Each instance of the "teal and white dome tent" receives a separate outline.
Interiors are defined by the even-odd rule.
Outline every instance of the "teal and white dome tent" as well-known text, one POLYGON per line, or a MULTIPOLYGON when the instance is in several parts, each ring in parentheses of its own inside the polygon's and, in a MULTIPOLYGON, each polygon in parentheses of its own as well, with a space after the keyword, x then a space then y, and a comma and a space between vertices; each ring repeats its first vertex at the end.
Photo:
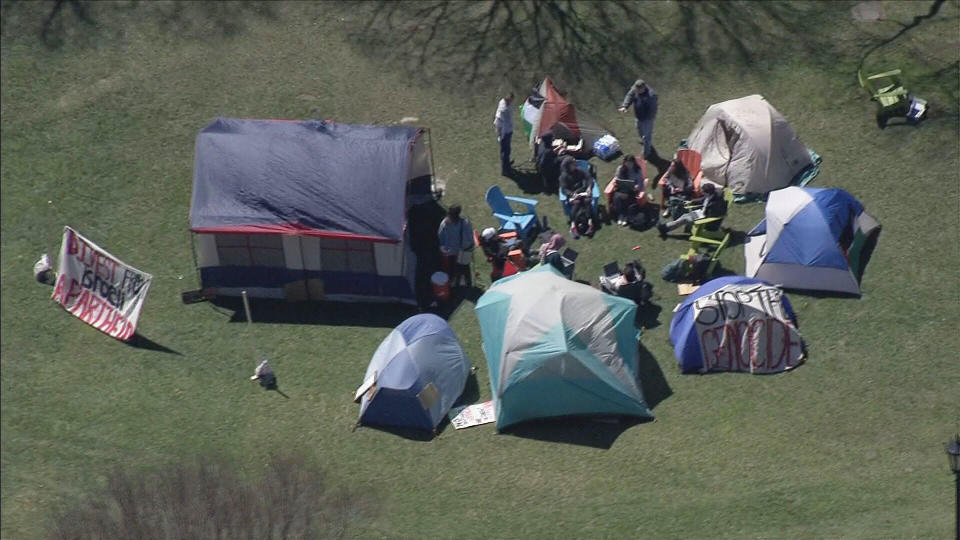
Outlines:
POLYGON ((636 306, 632 301, 606 294, 589 286, 569 280, 551 266, 546 265, 499 280, 477 301, 476 310, 481 328, 483 347, 489 370, 498 430, 523 421, 540 418, 582 415, 621 415, 652 418, 638 383, 638 334, 634 325, 636 306))

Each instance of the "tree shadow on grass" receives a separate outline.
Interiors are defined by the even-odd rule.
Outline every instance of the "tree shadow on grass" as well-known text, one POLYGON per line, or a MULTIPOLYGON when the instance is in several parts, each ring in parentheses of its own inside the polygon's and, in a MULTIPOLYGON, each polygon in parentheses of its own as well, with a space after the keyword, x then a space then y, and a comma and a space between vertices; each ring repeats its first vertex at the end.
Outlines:
POLYGON ((501 434, 548 442, 563 443, 606 450, 611 448, 613 444, 620 435, 628 429, 638 424, 650 422, 653 418, 625 417, 610 416, 601 418, 593 417, 573 417, 549 418, 525 422, 506 428, 501 434))
POLYGON ((134 334, 134 335, 129 341, 125 342, 128 346, 140 349, 172 354, 179 356, 183 356, 182 353, 155 342, 144 336, 138 332, 134 334))
POLYGON ((162 33, 174 36, 179 39, 207 39, 218 36, 230 37, 242 33, 250 20, 257 17, 269 20, 277 20, 275 3, 262 1, 235 2, 96 2, 85 0, 56 0, 49 2, 4 1, 2 5, 2 32, 4 36, 35 33, 47 48, 57 49, 67 45, 95 45, 98 41, 122 37, 135 24, 155 25, 162 33))
MULTIPOLYGON (((417 314, 416 308, 403 304, 373 303, 354 303, 322 301, 293 303, 278 299, 250 299, 252 320, 256 323, 281 324, 304 324, 338 326, 382 327, 393 328, 409 317, 417 314)), ((214 306, 231 311, 229 322, 246 322, 242 299, 237 297, 218 297, 210 301, 214 306)))

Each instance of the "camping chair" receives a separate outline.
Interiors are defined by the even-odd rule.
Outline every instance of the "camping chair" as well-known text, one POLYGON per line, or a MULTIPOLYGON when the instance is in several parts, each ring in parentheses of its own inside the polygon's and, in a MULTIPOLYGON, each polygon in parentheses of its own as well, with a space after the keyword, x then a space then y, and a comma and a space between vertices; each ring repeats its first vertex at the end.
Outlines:
POLYGON ((733 192, 729 189, 724 189, 724 202, 725 210, 723 216, 713 217, 707 217, 694 221, 690 229, 690 235, 689 240, 693 243, 715 244, 720 242, 725 237, 729 237, 729 231, 721 227, 726 214, 733 202, 733 192))
MULTIPOLYGON (((641 207, 647 204, 648 200, 645 192, 645 188, 648 177, 646 167, 646 161, 638 156, 637 161, 640 167, 642 175, 644 179, 644 185, 638 190, 637 203, 641 207)), ((612 208, 613 195, 616 190, 616 176, 614 175, 605 187, 604 192, 606 203, 608 209, 612 208)))
MULTIPOLYGON (((693 181, 693 187, 695 196, 701 195, 700 186, 703 179, 703 172, 701 167, 702 157, 698 151, 687 148, 681 148, 676 153, 676 158, 684 165, 693 181)), ((662 189, 666 184, 666 179, 662 176, 658 184, 662 189)))
MULTIPOLYGON (((730 235, 727 231, 720 240, 704 237, 695 238, 691 236, 691 246, 686 254, 687 264, 692 266, 693 262, 698 255, 709 255, 709 262, 703 276, 698 281, 703 282, 708 281, 715 270, 722 252, 729 245, 730 235)), ((694 270, 690 267, 690 274, 694 270)))
POLYGON ((521 239, 527 241, 532 233, 540 226, 535 210, 538 200, 504 195, 498 185, 493 185, 487 190, 485 198, 492 211, 493 216, 499 220, 501 231, 516 231, 521 239), (518 212, 513 209, 511 202, 524 205, 525 211, 518 212))
POLYGON ((894 117, 905 117, 909 123, 915 123, 922 120, 926 112, 926 100, 911 98, 900 77, 901 73, 900 68, 864 77, 859 69, 857 73, 859 83, 870 95, 871 99, 878 103, 877 121, 879 127, 884 128, 888 119, 894 117))
MULTIPOLYGON (((600 192, 597 180, 591 165, 587 160, 577 160, 578 167, 587 172, 590 178, 591 186, 591 212, 594 218, 598 219, 600 192)), ((562 205, 564 214, 569 220, 570 216, 570 205, 568 199, 564 193, 563 189, 559 189, 559 199, 562 205)))

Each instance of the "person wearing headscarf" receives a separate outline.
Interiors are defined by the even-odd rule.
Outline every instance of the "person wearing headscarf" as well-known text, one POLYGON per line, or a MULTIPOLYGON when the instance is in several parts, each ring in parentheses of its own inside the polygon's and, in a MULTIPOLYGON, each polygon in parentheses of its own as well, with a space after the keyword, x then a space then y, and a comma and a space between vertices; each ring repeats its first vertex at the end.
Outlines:
POLYGON ((540 246, 539 251, 539 264, 549 264, 553 266, 563 273, 564 267, 560 251, 560 249, 564 247, 566 242, 563 236, 559 234, 554 234, 548 241, 540 246))

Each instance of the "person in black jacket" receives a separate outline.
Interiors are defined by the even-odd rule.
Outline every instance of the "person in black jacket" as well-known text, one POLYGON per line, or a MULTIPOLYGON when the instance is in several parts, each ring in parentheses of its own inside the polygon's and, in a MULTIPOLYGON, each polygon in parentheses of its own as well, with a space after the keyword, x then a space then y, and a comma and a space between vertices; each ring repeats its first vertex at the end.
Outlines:
POLYGON ((537 157, 536 155, 537 168, 541 176, 545 189, 549 191, 555 191, 558 185, 560 172, 559 159, 557 154, 553 147, 553 134, 549 131, 542 134, 540 143, 537 148, 537 157))
POLYGON ((723 188, 717 189, 713 183, 704 183, 702 190, 704 194, 701 208, 685 213, 677 219, 666 223, 661 223, 656 226, 661 236, 672 230, 684 225, 691 224, 697 220, 712 217, 720 217, 726 215, 726 202, 723 196, 723 188))
POLYGON ((627 92, 621 105, 618 110, 623 113, 633 105, 637 132, 643 143, 644 149, 644 159, 653 163, 662 171, 666 164, 665 160, 659 157, 653 145, 653 137, 654 125, 658 109, 658 94, 641 79, 637 79, 634 84, 627 92))

